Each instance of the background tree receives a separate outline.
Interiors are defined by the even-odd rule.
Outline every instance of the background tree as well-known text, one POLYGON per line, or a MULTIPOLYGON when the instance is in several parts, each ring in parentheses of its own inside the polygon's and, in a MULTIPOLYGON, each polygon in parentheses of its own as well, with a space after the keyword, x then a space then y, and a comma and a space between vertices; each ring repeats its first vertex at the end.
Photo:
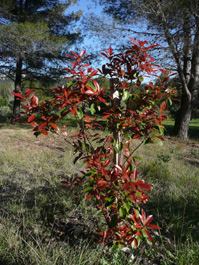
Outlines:
POLYGON ((121 36, 125 34, 125 30, 131 31, 135 34, 140 34, 147 35, 149 39, 162 44, 161 51, 165 64, 170 63, 169 68, 177 71, 180 80, 182 92, 181 104, 175 119, 174 134, 182 139, 186 139, 188 136, 188 129, 193 107, 196 103, 198 99, 199 83, 199 3, 195 0, 179 0, 175 1, 165 0, 144 0, 140 1, 136 0, 98 0, 104 7, 104 11, 109 14, 111 14, 115 22, 115 28, 118 30, 117 24, 122 31, 121 36), (132 23, 140 24, 138 23, 141 22, 143 27, 143 31, 132 30, 132 23))
MULTIPOLYGON (((21 92, 22 80, 38 80, 43 82, 55 79, 61 75, 62 62, 65 57, 65 50, 79 39, 80 41, 80 33, 76 31, 72 32, 70 28, 74 28, 74 23, 81 17, 81 12, 73 13, 69 15, 65 15, 66 9, 75 2, 72 0, 61 1, 57 0, 30 0, 9 0, 0 2, 0 21, 1 25, 0 30, 0 64, 1 68, 0 73, 5 75, 15 82, 15 93, 21 92)), ((13 116, 17 118, 20 114, 20 102, 15 97, 13 109, 13 116)))

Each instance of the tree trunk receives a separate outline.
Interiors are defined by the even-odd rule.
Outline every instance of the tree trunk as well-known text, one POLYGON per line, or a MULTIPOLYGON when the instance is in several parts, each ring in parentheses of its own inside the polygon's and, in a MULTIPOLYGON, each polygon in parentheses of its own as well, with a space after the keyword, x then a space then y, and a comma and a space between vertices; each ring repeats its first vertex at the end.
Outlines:
POLYGON ((183 96, 182 96, 180 109, 178 110, 173 131, 173 134, 178 137, 184 140, 188 138, 188 133, 192 110, 192 101, 185 95, 183 96))
MULTIPOLYGON (((22 72, 22 59, 19 57, 17 60, 16 67, 16 71, 15 84, 15 88, 14 92, 17 93, 21 93, 21 88, 22 72)), ((13 113, 13 117, 14 119, 20 117, 20 100, 17 100, 17 99, 16 95, 14 98, 13 113)))
MULTIPOLYGON (((124 150, 120 149, 120 144, 122 144, 122 136, 121 131, 117 128, 117 124, 115 124, 115 127, 113 133, 113 137, 116 143, 116 145, 115 146, 118 151, 114 150, 114 163, 117 165, 122 165, 123 163, 123 151, 124 150)), ((120 107, 121 100, 120 95, 120 86, 117 79, 112 78, 110 81, 111 91, 111 95, 113 98, 113 107, 120 107)))

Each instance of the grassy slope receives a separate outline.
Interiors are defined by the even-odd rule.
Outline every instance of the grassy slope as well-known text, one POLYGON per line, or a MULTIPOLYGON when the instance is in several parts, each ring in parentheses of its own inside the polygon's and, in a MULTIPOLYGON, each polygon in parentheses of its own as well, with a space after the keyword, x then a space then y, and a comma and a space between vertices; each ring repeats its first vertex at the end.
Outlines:
MULTIPOLYGON (((73 191, 61 189, 60 181, 67 175, 76 174, 84 167, 81 163, 73 165, 73 153, 60 139, 53 135, 46 137, 35 138, 29 130, 17 127, 4 128, 0 129, 1 140, 0 145, 0 183, 1 197, 0 204, 1 208, 0 235, 0 264, 59 264, 76 265, 85 264, 89 265, 94 264, 128 264, 126 256, 117 253, 109 254, 96 245, 97 237, 93 231, 104 222, 96 215, 96 211, 89 205, 82 201, 75 203, 73 191)), ((156 223, 162 227, 160 234, 154 234, 154 242, 152 246, 144 246, 135 252, 137 259, 132 264, 150 264, 150 262, 158 264, 199 264, 199 232, 198 228, 199 222, 199 143, 196 141, 180 142, 168 136, 163 146, 149 145, 140 148, 135 155, 139 155, 144 158, 140 163, 140 171, 147 183, 153 184, 154 188, 151 194, 147 210, 148 214, 153 214, 156 223)), ((135 141, 135 146, 140 142, 135 141)))

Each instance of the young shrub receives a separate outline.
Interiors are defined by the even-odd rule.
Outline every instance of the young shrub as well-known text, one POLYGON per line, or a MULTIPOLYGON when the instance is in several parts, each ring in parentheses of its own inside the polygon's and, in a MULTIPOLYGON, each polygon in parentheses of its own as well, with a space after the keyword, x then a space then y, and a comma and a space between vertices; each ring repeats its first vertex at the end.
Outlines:
POLYGON ((153 64, 154 60, 147 52, 156 45, 146 46, 147 42, 136 41, 131 38, 131 45, 122 53, 114 53, 111 47, 101 54, 109 60, 101 69, 95 70, 85 63, 87 57, 84 49, 79 55, 74 52, 67 56, 73 60, 71 68, 65 68, 69 82, 64 86, 53 89, 54 99, 50 102, 40 103, 33 90, 26 91, 25 96, 14 94, 27 103, 23 108, 28 116, 28 122, 34 127, 33 131, 36 136, 42 134, 47 136, 49 131, 55 132, 64 138, 73 149, 76 156, 74 163, 79 159, 85 162, 85 170, 81 172, 81 176, 71 178, 63 183, 66 188, 80 185, 87 196, 87 200, 93 200, 99 214, 103 215, 106 222, 106 227, 98 232, 101 236, 99 242, 106 244, 112 244, 113 248, 131 246, 136 249, 144 237, 150 243, 152 239, 149 229, 161 229, 156 225, 152 223, 153 216, 147 216, 142 206, 148 199, 148 193, 153 187, 140 178, 136 167, 137 161, 134 153, 141 144, 145 144, 156 141, 160 144, 163 140, 162 136, 164 128, 162 123, 166 118, 164 114, 166 103, 172 91, 165 91, 164 85, 154 86, 152 82, 142 88, 143 74, 155 74, 158 70, 166 74, 164 70, 153 64), (68 135, 66 127, 61 129, 57 124, 72 113, 80 127, 80 131, 74 131, 74 135, 68 135), (107 95, 94 78, 100 75, 110 78, 110 90, 107 95), (132 150, 132 140, 141 138, 140 144, 132 150), (102 120, 95 114, 96 110, 101 106, 102 120), (85 106, 91 110, 89 114, 84 112, 85 106), (60 115, 55 114, 57 109, 61 110, 60 115), (100 134, 100 130, 104 131, 106 127, 106 134, 100 134))

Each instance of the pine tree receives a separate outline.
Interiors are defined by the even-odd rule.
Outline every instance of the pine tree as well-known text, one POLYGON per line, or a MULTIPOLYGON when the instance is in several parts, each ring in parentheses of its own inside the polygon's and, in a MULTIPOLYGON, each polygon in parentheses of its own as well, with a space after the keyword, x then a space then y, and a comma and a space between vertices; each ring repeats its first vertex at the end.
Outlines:
MULTIPOLYGON (((5 75, 15 82, 15 93, 20 93, 22 88, 22 79, 31 80, 47 81, 58 78, 61 73, 61 66, 65 53, 64 51, 71 45, 80 39, 80 33, 70 31, 74 28, 74 24, 81 16, 81 12, 73 13, 69 15, 65 14, 66 9, 75 2, 72 0, 66 0, 65 2, 57 0, 2 0, 0 4, 0 64, 1 68, 0 73, 5 75)), ((20 116, 20 101, 15 98, 13 109, 13 118, 20 116)))

